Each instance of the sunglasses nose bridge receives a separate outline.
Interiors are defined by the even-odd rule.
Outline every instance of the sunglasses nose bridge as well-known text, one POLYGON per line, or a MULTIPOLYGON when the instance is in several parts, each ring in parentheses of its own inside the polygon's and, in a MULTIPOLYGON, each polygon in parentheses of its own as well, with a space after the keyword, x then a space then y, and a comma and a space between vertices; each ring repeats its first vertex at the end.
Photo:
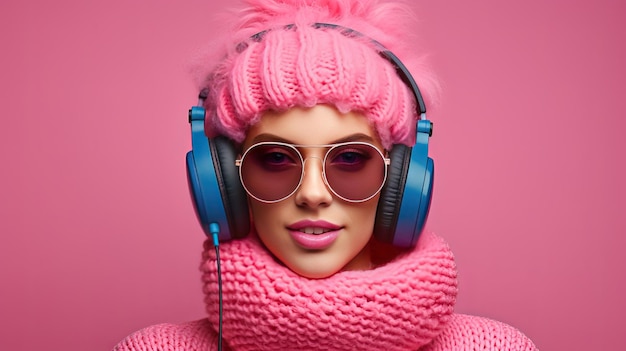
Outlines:
POLYGON ((306 177, 307 171, 306 173, 307 162, 312 159, 317 159, 320 163, 320 174, 324 179, 324 175, 323 158, 316 156, 309 156, 305 158, 303 156, 302 173, 302 178, 306 177))
POLYGON ((297 190, 296 190, 301 196, 308 197, 321 197, 325 198, 330 195, 330 189, 326 177, 324 173, 323 158, 316 156, 309 156, 303 160, 301 180, 297 190), (307 162, 315 158, 320 163, 318 167, 315 166, 316 162, 310 162, 308 172, 307 171, 307 162))

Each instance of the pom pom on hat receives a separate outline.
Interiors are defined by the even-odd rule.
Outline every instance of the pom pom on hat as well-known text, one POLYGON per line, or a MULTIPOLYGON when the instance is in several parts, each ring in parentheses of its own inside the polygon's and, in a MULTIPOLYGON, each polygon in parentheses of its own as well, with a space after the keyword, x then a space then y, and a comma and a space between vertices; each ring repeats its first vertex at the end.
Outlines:
POLYGON ((364 114, 375 128, 385 149, 399 143, 410 145, 414 144, 415 122, 418 117, 412 92, 400 79, 391 63, 380 56, 372 40, 378 41, 401 58, 416 80, 426 100, 430 98, 435 87, 428 71, 416 55, 400 45, 406 37, 401 31, 410 29, 402 23, 411 23, 410 8, 400 2, 369 0, 246 0, 247 7, 239 11, 236 30, 223 38, 227 51, 200 83, 200 88, 208 88, 206 130, 208 136, 224 135, 238 142, 242 142, 249 127, 257 123, 266 110, 283 111, 296 106, 311 107, 317 104, 331 104, 341 112, 355 111, 364 114), (335 28, 312 26, 316 23, 330 23, 355 30, 366 36, 350 36, 335 28))

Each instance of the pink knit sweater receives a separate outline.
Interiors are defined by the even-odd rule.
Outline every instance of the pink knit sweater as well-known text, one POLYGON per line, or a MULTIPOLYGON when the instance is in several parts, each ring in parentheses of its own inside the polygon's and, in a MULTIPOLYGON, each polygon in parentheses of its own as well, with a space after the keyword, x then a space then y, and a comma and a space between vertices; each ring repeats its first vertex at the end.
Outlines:
MULTIPOLYGON (((325 279, 308 279, 299 276, 275 261, 255 238, 234 241, 221 245, 224 309, 224 349, 236 351, 245 350, 425 350, 537 350, 531 341, 515 328, 489 319, 452 313, 457 291, 456 271, 452 254, 443 240, 433 234, 425 233, 414 250, 385 265, 372 270, 342 272, 325 279)), ((152 326, 130 335, 116 346, 114 350, 216 350, 218 314, 215 257, 213 249, 207 243, 202 266, 206 306, 209 318, 180 325, 164 324, 152 326)))

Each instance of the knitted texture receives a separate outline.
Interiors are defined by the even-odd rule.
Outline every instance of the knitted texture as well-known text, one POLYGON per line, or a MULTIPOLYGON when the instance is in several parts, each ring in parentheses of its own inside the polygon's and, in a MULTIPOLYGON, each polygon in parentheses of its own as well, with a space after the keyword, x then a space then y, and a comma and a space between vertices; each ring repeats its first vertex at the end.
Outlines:
POLYGON ((533 351, 537 350, 533 342, 517 329, 506 324, 485 318, 465 315, 455 314, 448 324, 443 332, 430 344, 419 351, 446 351, 457 350, 486 351, 490 350, 533 351))
MULTIPOLYGON (((223 316, 224 339, 233 350, 356 350, 410 350, 415 350, 428 343, 438 335, 452 314, 456 296, 456 271, 452 253, 442 239, 432 234, 424 233, 414 251, 374 270, 341 272, 325 279, 309 279, 299 276, 275 261, 254 237, 222 244, 220 249, 222 267, 224 308, 223 316)), ((202 268, 207 310, 212 327, 216 330, 218 325, 218 291, 214 247, 207 241, 202 268)))
MULTIPOLYGON (((537 351, 535 345, 524 335, 516 329, 503 323, 481 317, 453 314, 450 321, 436 338, 429 344, 419 349, 419 351, 537 351)), ((181 324, 162 324, 149 327, 130 335, 116 346, 113 351, 197 351, 201 350, 212 351, 217 351, 217 334, 210 326, 208 319, 181 324)), ((360 345, 354 345, 353 351, 361 350, 360 345)), ((224 350, 238 351, 225 345, 224 350)))
POLYGON ((217 336, 209 326, 208 321, 205 319, 200 321, 190 322, 182 324, 159 324, 145 328, 130 335, 114 347, 113 351, 145 351, 149 350, 160 351, 173 350, 180 351, 196 351, 215 350, 217 343, 217 336))
MULTIPOLYGON (((456 292, 454 263, 451 254, 443 241, 432 234, 424 233, 413 252, 397 259, 387 266, 364 272, 339 272, 333 281, 307 279, 295 276, 272 260, 253 238, 222 244, 225 296, 225 339, 224 350, 409 350, 432 351, 537 351, 532 342, 518 330, 503 323, 480 317, 455 314, 450 315, 456 292), (244 254, 239 257, 237 250, 244 254)), ((208 242, 202 269, 209 319, 181 324, 161 324, 145 328, 130 335, 115 346, 114 351, 217 351, 217 307, 213 248, 208 242)))
MULTIPOLYGON (((201 84, 201 88, 208 88, 209 96, 205 103, 208 112, 205 127, 208 136, 225 135, 238 142, 243 141, 248 128, 258 122, 263 113, 268 110, 283 111, 296 106, 311 107, 317 104, 331 104, 341 112, 355 111, 364 114, 375 128, 385 149, 399 143, 410 145, 415 143, 416 102, 409 88, 403 83, 390 63, 379 55, 379 47, 373 44, 372 39, 394 46, 403 41, 410 28, 402 36, 393 26, 400 26, 410 9, 397 2, 342 0, 327 1, 269 0, 247 0, 248 7, 241 10, 242 15, 226 54, 201 84), (312 26, 320 22, 340 25, 359 31, 372 38, 347 34, 341 29, 312 26), (241 33, 245 33, 249 37, 241 38, 241 33)), ((418 65, 408 65, 421 88, 422 92, 428 99, 428 90, 432 90, 428 73, 418 65)))

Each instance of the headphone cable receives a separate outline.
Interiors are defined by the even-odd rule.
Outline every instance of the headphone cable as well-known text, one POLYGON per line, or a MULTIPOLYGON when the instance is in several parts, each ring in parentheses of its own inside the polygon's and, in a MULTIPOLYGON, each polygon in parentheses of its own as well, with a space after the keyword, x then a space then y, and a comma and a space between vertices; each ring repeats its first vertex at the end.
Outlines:
POLYGON ((222 351, 222 344, 223 322, 223 305, 222 286, 221 267, 219 247, 219 225, 216 223, 212 223, 209 225, 212 236, 216 254, 216 259, 217 275, 218 283, 219 317, 218 340, 218 351, 222 351))

